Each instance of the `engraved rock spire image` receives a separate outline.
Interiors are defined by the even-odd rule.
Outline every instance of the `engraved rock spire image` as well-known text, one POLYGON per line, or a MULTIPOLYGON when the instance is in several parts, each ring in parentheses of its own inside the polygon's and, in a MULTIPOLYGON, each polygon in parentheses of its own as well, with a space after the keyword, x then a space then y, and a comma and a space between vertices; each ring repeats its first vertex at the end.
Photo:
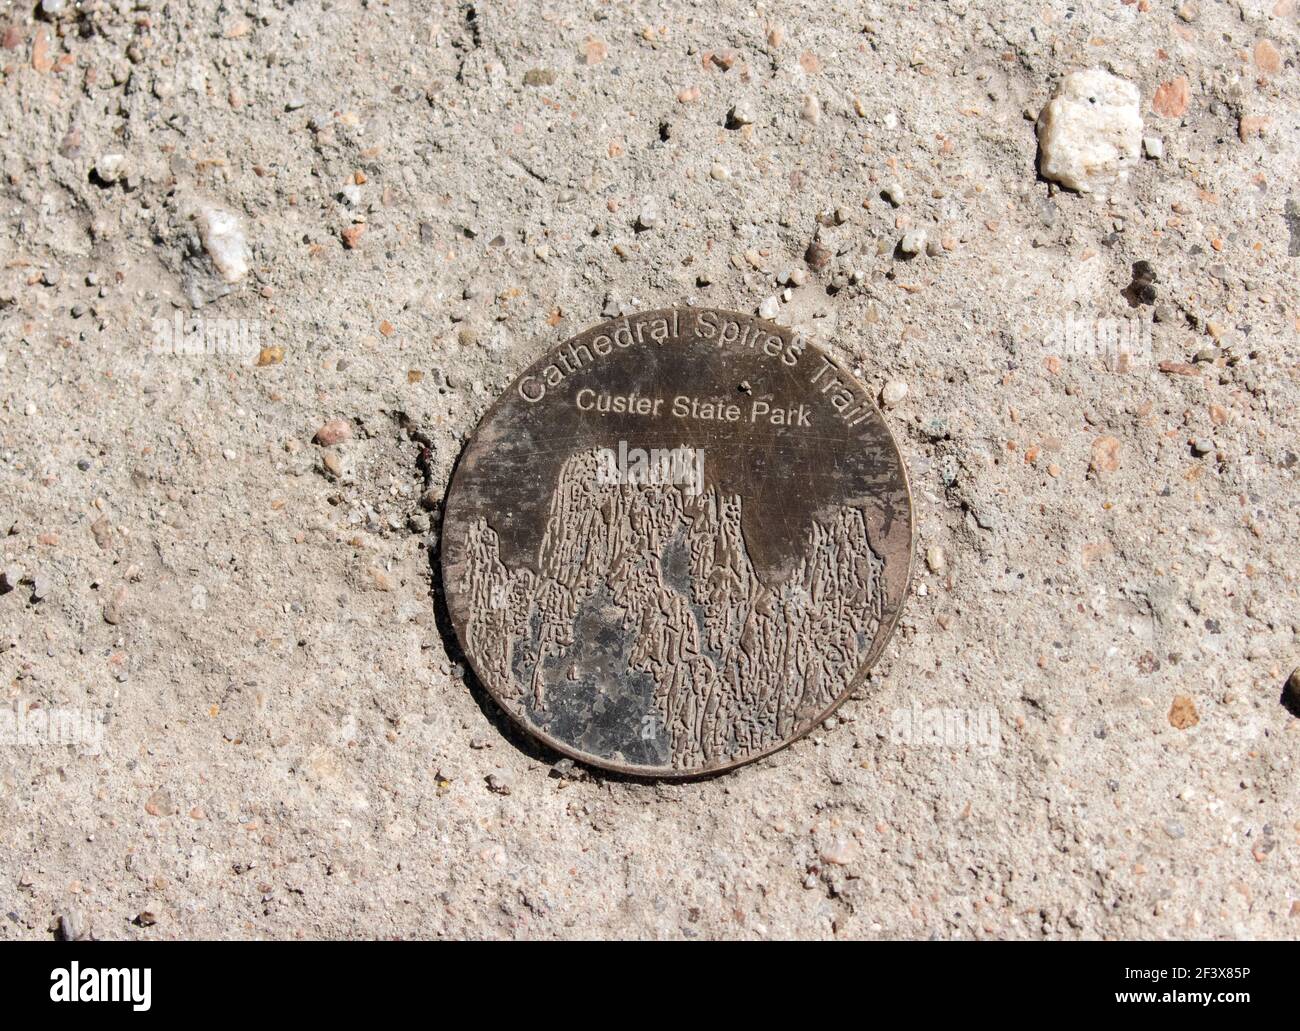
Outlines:
POLYGON ((871 548, 862 512, 847 507, 809 525, 801 561, 786 582, 764 585, 753 568, 741 529, 742 499, 710 488, 695 498, 676 485, 600 484, 596 450, 571 455, 560 470, 537 560, 540 576, 502 564, 496 532, 482 519, 471 529, 465 590, 469 603, 467 645, 496 694, 544 725, 549 706, 591 678, 578 640, 586 633, 628 639, 624 673, 650 678, 644 740, 661 741, 660 758, 677 770, 723 764, 769 748, 835 701, 866 654, 882 622, 882 560, 871 548))

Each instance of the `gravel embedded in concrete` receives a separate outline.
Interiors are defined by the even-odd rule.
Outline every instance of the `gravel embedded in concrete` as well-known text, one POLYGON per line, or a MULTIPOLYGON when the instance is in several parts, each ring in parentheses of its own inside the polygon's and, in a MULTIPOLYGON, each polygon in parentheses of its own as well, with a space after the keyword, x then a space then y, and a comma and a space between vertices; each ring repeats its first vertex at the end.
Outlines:
POLYGON ((13 709, 87 716, 79 744, 0 746, 0 869, 9 878, 0 938, 393 937, 1296 938, 1300 933, 1296 862, 1297 622, 1300 207, 1294 2, 1223 4, 809 4, 518 5, 298 3, 12 5, 1 24, 0 123, 6 125, 0 251, 0 660, 13 709), (464 441, 489 403, 540 353, 607 315, 686 302, 750 312, 768 301, 866 385, 908 384, 886 416, 906 460, 919 518, 914 593, 880 665, 830 723, 771 759, 712 781, 655 785, 602 777, 525 742, 478 691, 440 621, 436 561, 441 498, 464 441), (1095 116, 1078 107, 1036 122, 1071 74, 1096 67, 1127 83, 1095 116), (315 431, 338 418, 349 432, 318 446, 315 431))

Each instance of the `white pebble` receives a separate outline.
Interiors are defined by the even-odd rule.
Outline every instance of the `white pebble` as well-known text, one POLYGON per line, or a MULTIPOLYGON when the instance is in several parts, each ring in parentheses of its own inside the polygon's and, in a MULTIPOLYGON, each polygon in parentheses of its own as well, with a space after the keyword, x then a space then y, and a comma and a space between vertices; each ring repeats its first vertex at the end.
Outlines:
POLYGON ((926 556, 926 561, 929 568, 932 572, 937 574, 945 571, 947 567, 946 555, 942 547, 936 545, 932 545, 927 549, 926 556))
POLYGON ((770 296, 763 300, 758 309, 759 314, 762 318, 770 320, 775 318, 779 311, 779 299, 774 296, 770 296))
POLYGON ((1145 136, 1142 140, 1142 145, 1145 156, 1149 159, 1159 161, 1163 159, 1164 153, 1164 145, 1162 139, 1152 136, 1145 136))
POLYGON ((912 230, 905 234, 900 241, 899 246, 900 251, 905 254, 914 255, 921 253, 926 247, 926 233, 922 230, 912 230))
POLYGON ((719 163, 714 163, 711 168, 710 174, 713 179, 719 181, 724 181, 730 178, 730 172, 726 167, 719 163))
POLYGON ((909 388, 907 384, 900 380, 887 381, 881 392, 881 400, 884 405, 891 408, 897 405, 907 396, 909 388))
POLYGON ((103 183, 116 183, 124 176, 126 159, 124 154, 118 153, 108 153, 100 156, 96 162, 94 169, 96 175, 103 183))
POLYGON ((642 200, 641 207, 637 219, 637 225, 645 231, 653 228, 659 223, 659 210, 657 202, 651 197, 647 197, 642 200))
POLYGON ((749 125, 754 123, 757 117, 753 107, 748 101, 742 100, 734 104, 729 113, 730 123, 737 126, 749 125))
POLYGON ((1038 133, 1041 156, 1040 170, 1043 176, 1083 193, 1111 184, 1124 176, 1127 165, 1137 158, 1141 142, 1142 124, 1137 86, 1100 69, 1093 69, 1069 74, 1038 117, 1038 133))
POLYGON ((803 99, 800 116, 803 120, 815 125, 820 121, 821 115, 821 105, 819 100, 814 94, 806 94, 803 99))
POLYGON ((249 248, 237 216, 226 210, 210 206, 201 208, 195 216, 201 241, 217 272, 226 283, 237 283, 248 274, 249 248))

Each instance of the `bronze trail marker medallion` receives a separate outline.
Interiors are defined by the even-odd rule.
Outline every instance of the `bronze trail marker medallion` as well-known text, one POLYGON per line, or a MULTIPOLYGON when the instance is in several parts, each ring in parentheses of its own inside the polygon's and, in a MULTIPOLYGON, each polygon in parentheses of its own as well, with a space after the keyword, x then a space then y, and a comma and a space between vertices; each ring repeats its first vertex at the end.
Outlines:
POLYGON ((800 334, 754 317, 712 309, 677 308, 626 316, 597 326, 552 350, 518 378, 484 416, 459 461, 446 500, 442 545, 443 579, 448 608, 465 652, 484 686, 520 725, 559 752, 593 765, 651 777, 682 777, 727 769, 778 750, 819 724, 860 684, 879 657, 898 619, 910 580, 914 523, 908 480, 896 444, 864 386, 800 334))

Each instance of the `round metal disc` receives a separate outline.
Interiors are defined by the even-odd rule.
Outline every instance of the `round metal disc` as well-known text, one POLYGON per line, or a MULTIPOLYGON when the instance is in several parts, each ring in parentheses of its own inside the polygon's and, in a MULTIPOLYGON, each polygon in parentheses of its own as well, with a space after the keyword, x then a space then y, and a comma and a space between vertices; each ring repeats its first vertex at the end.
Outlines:
POLYGON ((795 332, 758 318, 722 310, 679 308, 641 313, 604 323, 555 348, 519 377, 485 415, 459 460, 446 500, 442 544, 444 590, 457 635, 481 683, 519 724, 553 748, 580 761, 628 773, 677 778, 721 770, 759 758, 793 741, 824 720, 867 675, 896 624, 911 576, 913 516, 907 477, 896 444, 867 391, 835 361, 795 332))

